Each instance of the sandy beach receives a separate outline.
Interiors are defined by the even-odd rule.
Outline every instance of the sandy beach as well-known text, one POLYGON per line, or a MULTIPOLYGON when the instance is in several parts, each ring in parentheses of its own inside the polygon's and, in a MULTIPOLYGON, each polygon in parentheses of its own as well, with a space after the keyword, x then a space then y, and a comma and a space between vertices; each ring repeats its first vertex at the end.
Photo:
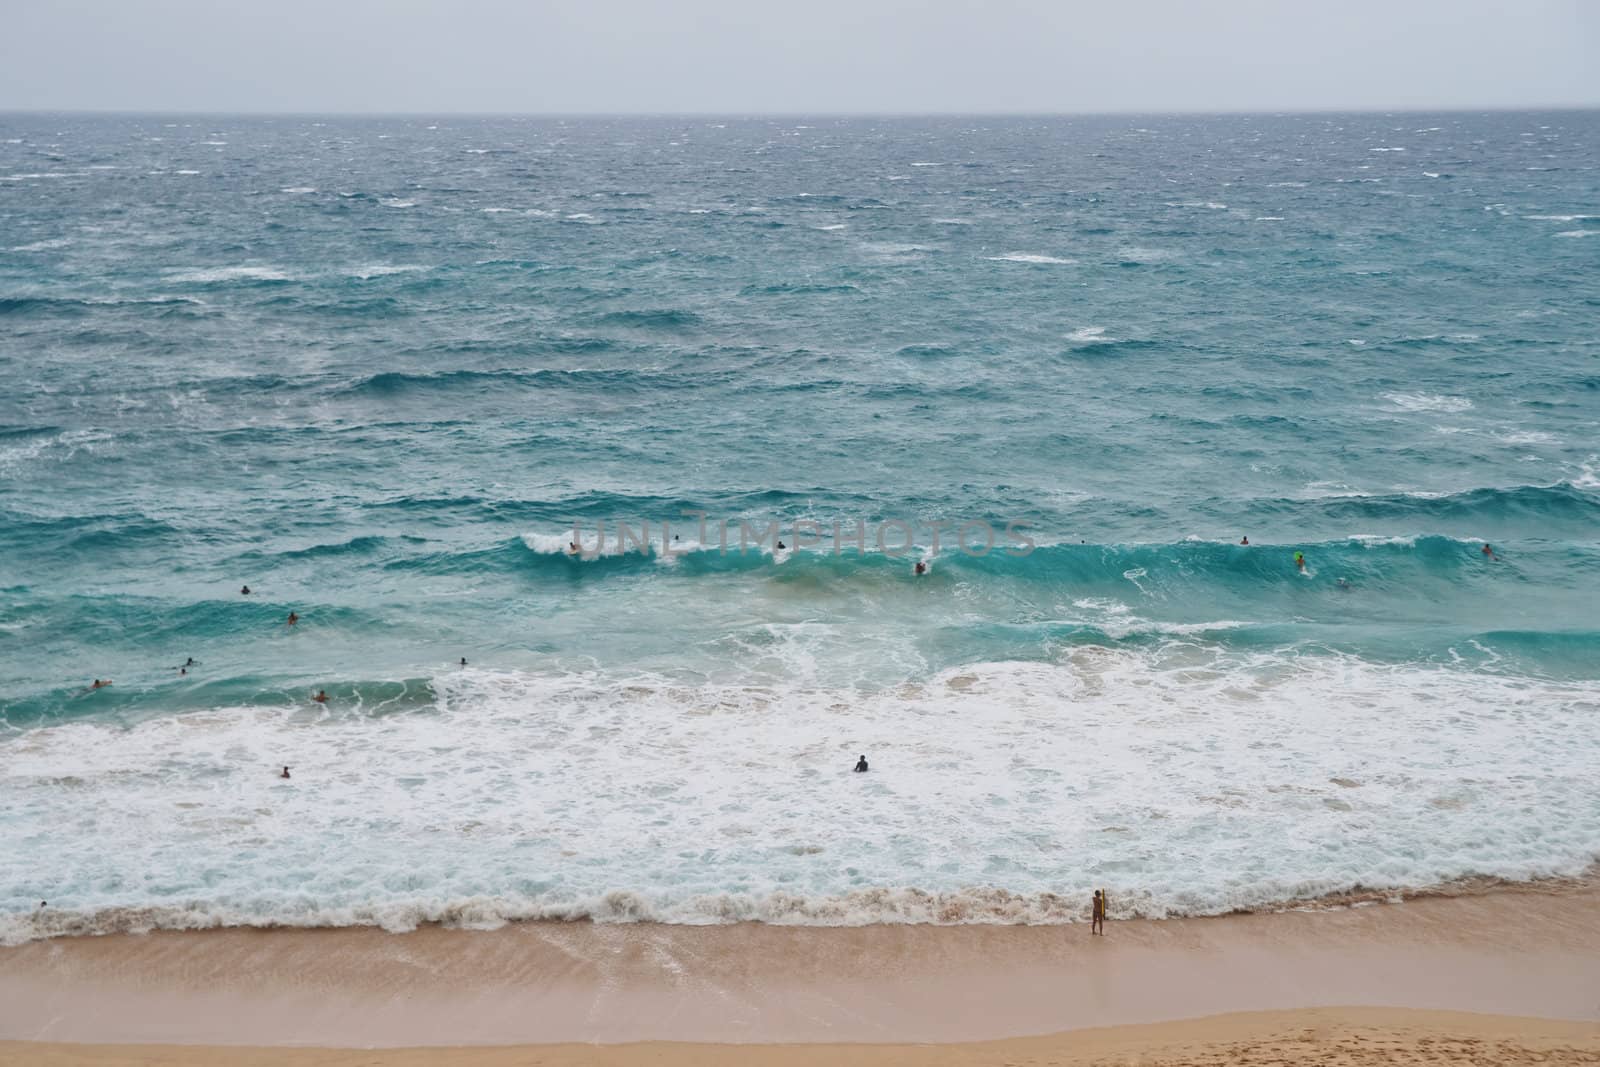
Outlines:
POLYGON ((1234 1014, 1186 1022, 1098 1029, 994 1042, 935 1045, 880 1044, 732 1045, 645 1043, 617 1046, 577 1045, 386 1050, 278 1049, 183 1046, 0 1044, 0 1063, 61 1067, 197 1067, 208 1063, 239 1067, 372 1067, 380 1064, 389 1067, 630 1067, 645 1064, 667 1067, 758 1065, 762 1067, 789 1067, 817 1063, 864 1067, 920 1063, 936 1067, 1141 1065, 1145 1067, 1286 1067, 1302 1063, 1339 1066, 1462 1064, 1589 1064, 1600 1062, 1600 1033, 1593 1024, 1471 1014, 1383 1009, 1312 1009, 1300 1011, 1234 1014))
POLYGON ((1600 1049, 1600 892, 1593 887, 1549 886, 1332 910, 1113 924, 1106 938, 1090 938, 1086 927, 876 926, 859 928, 707 927, 530 923, 487 932, 430 928, 402 935, 371 929, 198 931, 51 940, 0 950, 0 1063, 462 1063, 806 1062, 826 1043, 829 1062, 1294 1063, 1310 1048, 1352 1057, 1314 1062, 1505 1062, 1561 1052, 1548 1062, 1597 1062, 1600 1049), (1443 1058, 1372 1059, 1383 1049, 1443 1058))

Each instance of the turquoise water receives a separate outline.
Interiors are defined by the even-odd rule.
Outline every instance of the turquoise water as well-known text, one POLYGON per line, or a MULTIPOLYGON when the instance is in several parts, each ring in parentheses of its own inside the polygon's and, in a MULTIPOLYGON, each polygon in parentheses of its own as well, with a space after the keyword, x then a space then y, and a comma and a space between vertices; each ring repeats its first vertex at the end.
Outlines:
POLYGON ((1580 871, 1600 855, 1600 284, 1600 113, 1033 119, 407 119, 0 116, 0 788, 0 934, 239 922, 479 922, 552 913, 699 921, 1058 920, 1095 884, 1148 915, 1215 911, 1361 887, 1416 888, 1479 873, 1519 879, 1580 871), (796 522, 866 529, 866 544, 736 551, 740 520, 795 543, 796 522), (953 529, 987 522, 1002 538, 984 557, 950 548, 953 529), (884 522, 916 531, 908 554, 875 550, 884 522), (651 526, 653 550, 616 545, 616 525, 651 526), (1006 553, 1008 522, 1027 532, 1033 551, 1006 553), (662 520, 696 552, 664 552, 662 520))

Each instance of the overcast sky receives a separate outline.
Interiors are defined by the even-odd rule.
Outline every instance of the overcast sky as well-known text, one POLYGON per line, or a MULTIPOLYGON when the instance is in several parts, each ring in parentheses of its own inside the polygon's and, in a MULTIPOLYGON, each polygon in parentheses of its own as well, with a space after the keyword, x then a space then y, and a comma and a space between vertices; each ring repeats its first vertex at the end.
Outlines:
POLYGON ((0 8, 0 109, 73 109, 332 112, 895 112, 1053 112, 1490 107, 1600 104, 1600 1, 1569 0, 782 0, 4 0, 0 8))

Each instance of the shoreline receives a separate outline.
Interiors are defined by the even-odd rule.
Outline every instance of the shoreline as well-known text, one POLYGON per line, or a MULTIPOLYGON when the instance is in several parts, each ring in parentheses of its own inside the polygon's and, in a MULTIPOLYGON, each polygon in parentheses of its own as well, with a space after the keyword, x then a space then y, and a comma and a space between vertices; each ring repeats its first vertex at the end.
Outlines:
POLYGON ((371 928, 198 931, 56 939, 0 949, 0 1041, 388 1048, 659 1041, 752 1044, 974 1042, 1248 1012, 1280 1012, 1345 1006, 1478 1013, 1594 1022, 1600 1011, 1600 886, 1417 899, 1403 904, 1175 920, 1112 922, 1106 938, 1091 938, 1086 925, 797 927, 528 923, 485 932, 434 927, 398 935, 371 928))
MULTIPOLYGON (((142 936, 159 933, 221 933, 234 930, 273 931, 378 930, 398 936, 426 930, 490 931, 537 924, 707 928, 749 925, 804 929, 860 929, 878 926, 917 926, 921 927, 1000 926, 1043 927, 1088 925, 1090 918, 1086 891, 1072 896, 1049 892, 1027 894, 976 885, 956 890, 934 891, 906 887, 859 890, 850 897, 820 898, 809 914, 837 921, 793 921, 806 911, 792 906, 783 919, 740 915, 717 921, 708 910, 701 921, 664 919, 639 914, 627 892, 607 915, 577 904, 532 916, 499 913, 494 900, 476 899, 442 905, 432 910, 450 918, 426 918, 396 926, 378 917, 379 907, 349 916, 345 922, 224 921, 216 916, 181 907, 131 906, 83 912, 48 909, 0 917, 0 952, 39 941, 93 937, 142 936), (842 918, 854 898, 877 900, 891 918, 858 921, 842 918), (31 928, 29 936, 16 938, 18 928, 31 928)), ((1223 911, 1149 915, 1126 904, 1127 898, 1141 899, 1136 892, 1112 893, 1108 919, 1118 922, 1165 922, 1293 913, 1314 914, 1370 906, 1504 894, 1561 894, 1600 889, 1600 860, 1576 875, 1550 875, 1521 881, 1479 874, 1420 887, 1373 888, 1359 885, 1317 896, 1298 896, 1256 906, 1223 911)))

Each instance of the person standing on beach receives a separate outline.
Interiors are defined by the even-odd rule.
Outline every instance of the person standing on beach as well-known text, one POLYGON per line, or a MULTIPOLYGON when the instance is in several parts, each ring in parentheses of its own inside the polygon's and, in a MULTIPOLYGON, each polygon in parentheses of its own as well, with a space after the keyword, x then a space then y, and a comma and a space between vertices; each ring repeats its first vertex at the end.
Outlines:
POLYGON ((1098 889, 1094 892, 1092 904, 1092 914, 1091 935, 1104 936, 1105 898, 1103 890, 1098 889))

